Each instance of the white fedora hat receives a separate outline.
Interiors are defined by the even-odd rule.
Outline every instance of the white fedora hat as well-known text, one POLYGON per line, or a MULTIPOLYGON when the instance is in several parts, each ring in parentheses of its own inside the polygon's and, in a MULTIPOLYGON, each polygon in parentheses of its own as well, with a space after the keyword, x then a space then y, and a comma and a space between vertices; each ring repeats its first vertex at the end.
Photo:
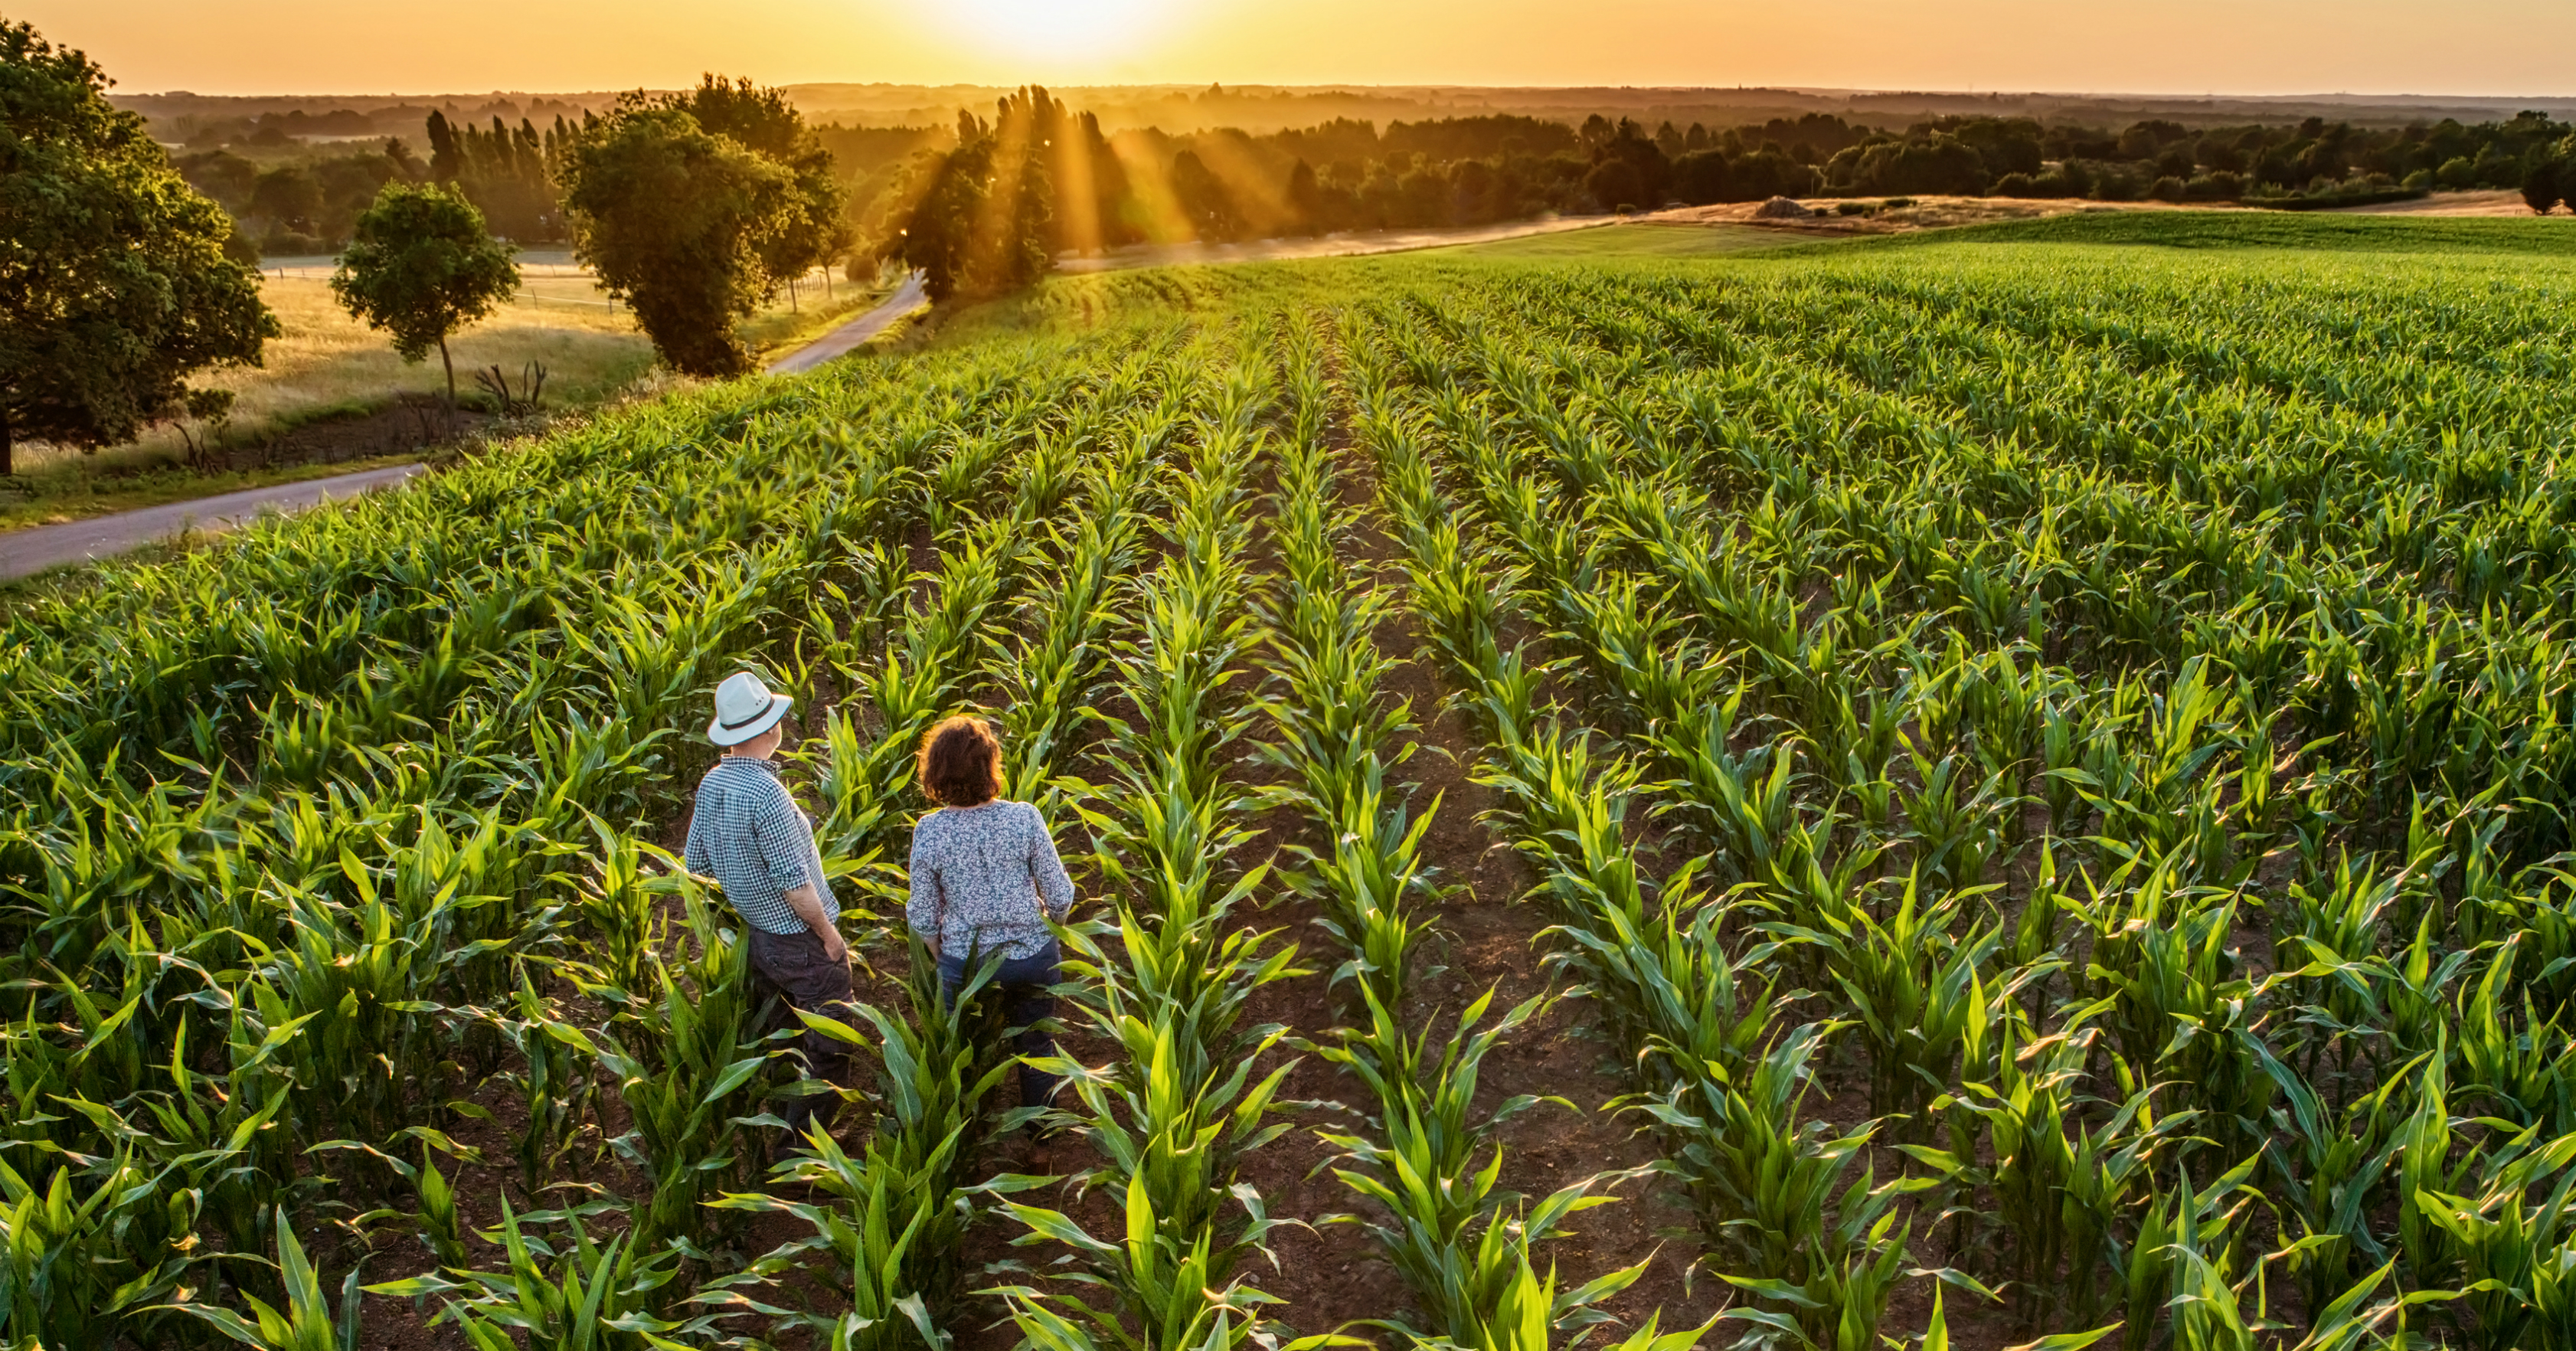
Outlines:
POLYGON ((777 724, 794 704, 788 696, 771 693, 759 676, 750 672, 738 672, 722 681, 715 695, 715 715, 708 728, 707 737, 717 745, 729 747, 758 737, 777 724))

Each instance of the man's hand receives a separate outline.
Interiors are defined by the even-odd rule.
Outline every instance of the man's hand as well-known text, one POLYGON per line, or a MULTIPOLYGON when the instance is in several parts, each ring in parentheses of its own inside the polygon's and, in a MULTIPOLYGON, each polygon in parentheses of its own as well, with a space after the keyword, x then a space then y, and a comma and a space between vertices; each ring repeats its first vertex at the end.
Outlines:
POLYGON ((841 962, 846 960, 847 952, 845 941, 835 925, 827 919, 816 891, 808 884, 787 890, 784 897, 791 908, 813 933, 821 939, 827 960, 841 962))

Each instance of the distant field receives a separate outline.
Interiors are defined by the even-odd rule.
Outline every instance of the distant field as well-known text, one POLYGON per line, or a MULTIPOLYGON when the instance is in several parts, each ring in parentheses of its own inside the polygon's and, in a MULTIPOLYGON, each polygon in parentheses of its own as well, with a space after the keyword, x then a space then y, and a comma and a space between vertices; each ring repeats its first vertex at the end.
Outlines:
MULTIPOLYGON (((387 406, 403 395, 444 391, 444 371, 435 354, 420 364, 403 363, 384 336, 347 315, 332 298, 322 269, 289 268, 285 276, 264 272, 262 294, 285 333, 269 343, 261 367, 209 372, 199 383, 237 393, 226 442, 239 445, 324 417, 387 406)), ((631 382, 652 364, 651 348, 626 313, 598 304, 597 291, 587 280, 538 279, 520 300, 451 340, 461 391, 473 392, 471 370, 499 363, 516 382, 529 361, 547 366, 547 402, 559 406, 592 403, 631 382)), ((85 467, 97 471, 175 461, 185 452, 179 430, 163 426, 127 446, 111 448, 94 457, 43 446, 20 457, 20 472, 40 478, 52 471, 85 467)))
MULTIPOLYGON (((262 295, 285 331, 269 344, 261 367, 208 372, 197 383, 235 391, 236 401, 218 444, 227 450, 259 446, 288 431, 328 421, 352 458, 409 452, 419 433, 390 409, 404 399, 443 394, 446 374, 435 352, 422 363, 403 363, 383 334, 346 315, 329 292, 330 258, 283 258, 262 266, 262 295)), ((533 362, 546 368, 545 405, 558 411, 594 406, 631 387, 654 366, 654 352, 626 307, 609 301, 590 276, 559 251, 522 255, 523 287, 500 313, 463 331, 450 342, 461 397, 476 398, 473 371, 499 365, 516 388, 533 362)), ((187 445, 180 428, 164 425, 134 442, 89 455, 39 444, 20 446, 15 468, 35 489, 26 500, 0 501, 0 528, 70 519, 190 496, 189 483, 202 481, 209 492, 250 485, 237 473, 208 479, 182 470, 187 445)), ((877 289, 840 281, 826 298, 817 280, 792 303, 785 297, 744 322, 739 331, 757 353, 793 346, 874 301, 877 289)), ((251 476, 263 482, 284 472, 252 469, 251 476)))
POLYGON ((2516 254, 2576 256, 2576 217, 2436 217, 2395 214, 2287 213, 2241 211, 2126 211, 2087 213, 1965 227, 1952 231, 1880 236, 1854 242, 1863 249, 1908 248, 1930 245, 2038 243, 2159 246, 2190 249, 2280 249, 2428 254, 2516 254))

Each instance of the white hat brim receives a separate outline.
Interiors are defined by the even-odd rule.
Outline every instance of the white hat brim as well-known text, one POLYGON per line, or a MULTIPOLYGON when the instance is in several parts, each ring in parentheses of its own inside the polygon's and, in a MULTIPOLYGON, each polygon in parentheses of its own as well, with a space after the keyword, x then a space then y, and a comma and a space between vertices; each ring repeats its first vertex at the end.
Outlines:
POLYGON ((710 722, 707 732, 708 740, 719 746, 728 747, 742 743, 762 735, 776 725, 794 705, 791 696, 772 693, 769 709, 749 723, 729 728, 723 725, 720 717, 710 722))

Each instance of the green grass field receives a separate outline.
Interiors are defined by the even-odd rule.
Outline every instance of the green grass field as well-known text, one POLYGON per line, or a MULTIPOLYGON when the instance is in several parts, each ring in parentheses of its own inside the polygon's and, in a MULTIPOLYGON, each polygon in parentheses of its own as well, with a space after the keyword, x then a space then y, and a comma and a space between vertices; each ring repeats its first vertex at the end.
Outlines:
POLYGON ((1776 250, 1634 226, 1436 254, 1083 276, 953 317, 910 347, 791 378, 694 387, 362 502, 13 602, 5 672, 0 1177, 5 1342, 202 1346, 253 1297, 384 1348, 458 1336, 564 1347, 586 1326, 686 1345, 1234 1348, 1339 1330, 1388 1348, 1591 1344, 2176 1348, 2576 1346, 2576 1049, 2575 664, 2575 274, 2556 224, 2172 214, 1776 250), (774 1173, 760 1166, 764 1095, 789 1083, 723 905, 674 869, 714 682, 748 664, 799 699, 787 775, 814 816, 863 974, 841 1142, 774 1173), (1077 879, 1052 1173, 1030 1177, 997 1009, 947 1009, 900 925, 920 732, 960 708, 1000 726, 1012 795, 1039 803, 1077 879))
POLYGON ((1964 227, 1959 230, 1873 237, 1859 243, 1868 248, 2047 243, 2110 246, 2153 246, 2194 250, 2283 249, 2304 252, 2350 252, 2425 255, 2493 254, 2560 257, 2576 254, 2576 218, 2457 218, 2236 211, 2102 211, 1964 227))

